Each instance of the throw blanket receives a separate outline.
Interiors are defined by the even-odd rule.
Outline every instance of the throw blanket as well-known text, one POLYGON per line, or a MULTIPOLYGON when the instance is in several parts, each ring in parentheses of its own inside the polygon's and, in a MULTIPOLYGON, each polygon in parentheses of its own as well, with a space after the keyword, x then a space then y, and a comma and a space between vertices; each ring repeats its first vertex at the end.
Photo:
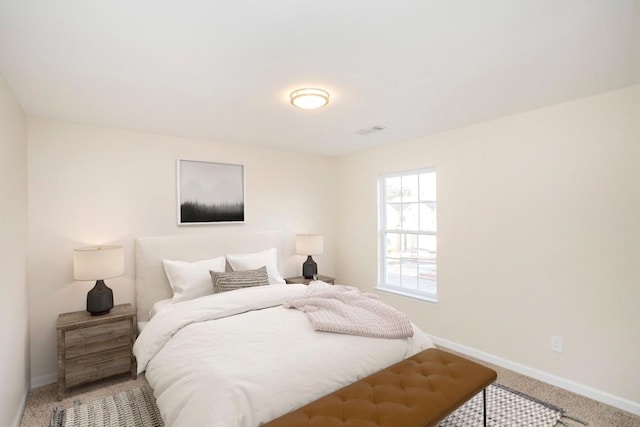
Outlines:
POLYGON ((369 293, 363 293, 355 287, 328 284, 320 281, 314 281, 309 284, 307 292, 303 295, 289 299, 282 305, 286 308, 294 308, 305 312, 315 330, 377 338, 401 338, 413 336, 413 329, 409 318, 403 313, 380 301, 376 295, 369 293))

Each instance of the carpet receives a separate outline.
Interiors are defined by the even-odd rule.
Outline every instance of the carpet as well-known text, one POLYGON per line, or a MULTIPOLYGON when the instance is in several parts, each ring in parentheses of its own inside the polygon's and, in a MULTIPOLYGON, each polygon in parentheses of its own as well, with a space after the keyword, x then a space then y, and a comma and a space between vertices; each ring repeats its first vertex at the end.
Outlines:
MULTIPOLYGON (((140 387, 85 404, 77 404, 67 410, 55 409, 52 416, 50 427, 164 427, 150 387, 140 387)), ((563 410, 554 406, 498 384, 493 384, 487 388, 488 427, 553 427, 565 415, 563 410)), ((439 423, 437 427, 469 427, 482 426, 483 416, 483 407, 482 392, 439 423)))
POLYGON ((71 408, 64 410, 55 407, 49 427, 160 427, 164 426, 151 389, 145 386, 136 388, 85 404, 78 402, 71 408))
MULTIPOLYGON (((499 384, 495 383, 486 388, 487 410, 487 425, 493 427, 554 427, 564 415, 564 410, 499 384)), ((440 422, 437 427, 468 427, 483 426, 483 398, 481 392, 440 422)))

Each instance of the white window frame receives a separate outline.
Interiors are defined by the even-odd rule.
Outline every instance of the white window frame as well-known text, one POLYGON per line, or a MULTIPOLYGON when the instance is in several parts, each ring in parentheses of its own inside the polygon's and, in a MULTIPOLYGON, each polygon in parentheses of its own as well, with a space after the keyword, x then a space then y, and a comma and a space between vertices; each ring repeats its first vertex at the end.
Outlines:
MULTIPOLYGON (((378 223, 379 275, 377 289, 383 291, 437 303, 437 248, 435 258, 427 260, 421 259, 419 255, 408 257, 387 257, 387 251, 388 235, 393 234, 400 234, 406 236, 434 236, 437 243, 437 227, 432 231, 420 230, 420 224, 417 229, 405 229, 404 218, 401 213, 401 228, 386 228, 387 220, 387 206, 386 183, 387 179, 408 177, 428 173, 436 173, 436 168, 422 168, 424 169, 412 170, 382 175, 378 178, 378 223), (410 276, 402 276, 402 269, 403 261, 415 261, 417 266, 416 283, 416 289, 402 285, 407 278, 409 282, 414 278, 410 276), (420 276, 419 269, 421 264, 424 265, 428 264, 433 266, 435 277, 431 286, 427 286, 420 290, 420 276), (399 261, 399 275, 400 285, 387 282, 388 258, 399 261)), ((436 198, 427 202, 433 202, 437 218, 437 174, 436 177, 436 198)), ((415 201, 404 202, 402 194, 400 204, 403 208, 404 203, 416 203, 415 201)), ((418 205, 422 202, 418 199, 418 205)), ((418 188, 418 195, 421 193, 418 188)))

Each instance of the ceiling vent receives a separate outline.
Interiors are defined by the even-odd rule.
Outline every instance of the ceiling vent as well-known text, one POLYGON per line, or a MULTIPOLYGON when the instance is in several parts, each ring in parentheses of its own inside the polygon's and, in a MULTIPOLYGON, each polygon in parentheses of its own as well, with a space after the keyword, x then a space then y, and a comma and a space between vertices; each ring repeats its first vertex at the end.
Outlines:
POLYGON ((387 127, 383 126, 377 125, 371 127, 358 130, 356 133, 360 135, 367 135, 381 131, 385 129, 387 127))

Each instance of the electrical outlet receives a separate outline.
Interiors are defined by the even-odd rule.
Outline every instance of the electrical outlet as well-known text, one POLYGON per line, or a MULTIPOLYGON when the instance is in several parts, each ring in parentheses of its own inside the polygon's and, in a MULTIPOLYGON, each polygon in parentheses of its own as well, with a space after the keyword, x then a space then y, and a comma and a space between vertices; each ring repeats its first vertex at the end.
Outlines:
POLYGON ((551 338, 551 349, 556 352, 562 353, 563 351, 563 337, 552 335, 551 338))

